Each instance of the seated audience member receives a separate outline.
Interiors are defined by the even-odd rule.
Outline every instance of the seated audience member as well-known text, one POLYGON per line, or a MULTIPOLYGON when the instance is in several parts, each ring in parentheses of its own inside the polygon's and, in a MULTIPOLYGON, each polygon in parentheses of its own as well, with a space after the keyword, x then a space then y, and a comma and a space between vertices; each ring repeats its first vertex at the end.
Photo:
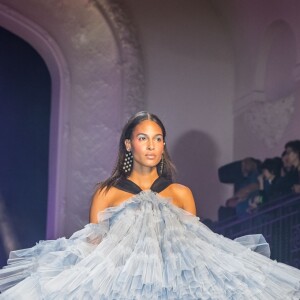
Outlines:
POLYGON ((283 177, 288 173, 290 172, 292 167, 290 163, 288 158, 288 154, 286 150, 284 150, 281 156, 282 163, 281 176, 283 177))
POLYGON ((249 205, 248 212, 253 212, 261 204, 267 203, 277 199, 283 196, 291 193, 291 187, 292 187, 291 183, 287 181, 285 176, 281 176, 281 172, 283 165, 281 158, 277 157, 270 159, 266 159, 263 163, 261 167, 262 171, 262 174, 258 176, 259 186, 259 195, 249 201, 249 205))
POLYGON ((287 177, 290 182, 292 182, 293 187, 293 191, 297 193, 300 193, 300 140, 289 141, 285 146, 285 150, 287 154, 289 164, 291 165, 291 171, 287 173, 286 177, 287 177))
POLYGON ((219 220, 223 220, 227 218, 235 216, 237 211, 237 205, 238 207, 238 213, 246 211, 249 204, 245 205, 244 201, 258 193, 259 187, 257 178, 259 174, 260 161, 253 158, 246 158, 241 161, 236 162, 223 166, 219 169, 219 177, 221 182, 234 184, 234 195, 226 201, 225 207, 221 206, 219 209, 219 220), (226 177, 235 180, 231 182, 228 181, 226 177), (232 170, 236 171, 235 172, 235 176, 232 175, 232 170), (225 175, 227 171, 228 176, 225 175))
POLYGON ((237 190, 239 185, 243 180, 242 165, 242 160, 238 160, 240 161, 235 161, 227 164, 223 166, 219 167, 218 172, 219 181, 226 184, 233 184, 234 186, 234 194, 237 190))

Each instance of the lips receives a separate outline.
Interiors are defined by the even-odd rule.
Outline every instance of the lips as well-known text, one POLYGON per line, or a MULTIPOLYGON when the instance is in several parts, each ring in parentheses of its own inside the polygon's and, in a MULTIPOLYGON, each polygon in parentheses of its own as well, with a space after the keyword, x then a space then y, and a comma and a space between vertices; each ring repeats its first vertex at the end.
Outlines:
POLYGON ((149 159, 155 159, 156 157, 156 155, 152 154, 146 154, 145 156, 149 159))

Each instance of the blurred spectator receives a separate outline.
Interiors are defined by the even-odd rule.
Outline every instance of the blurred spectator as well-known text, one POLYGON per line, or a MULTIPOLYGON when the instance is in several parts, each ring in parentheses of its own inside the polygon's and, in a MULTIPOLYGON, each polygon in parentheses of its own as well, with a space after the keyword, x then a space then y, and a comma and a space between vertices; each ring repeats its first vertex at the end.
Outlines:
POLYGON ((253 212, 260 204, 270 202, 276 199, 293 192, 300 193, 300 140, 294 140, 288 142, 285 146, 285 150, 280 157, 265 160, 262 165, 260 161, 251 157, 246 158, 241 161, 232 162, 219 168, 219 178, 222 183, 234 183, 234 195, 226 201, 225 207, 221 206, 219 209, 219 221, 238 215, 239 216, 253 212), (261 168, 262 174, 259 173, 261 168))
POLYGON ((289 141, 285 146, 285 150, 287 154, 287 158, 288 162, 291 166, 291 171, 287 173, 286 177, 292 182, 293 187, 293 191, 297 193, 300 193, 300 140, 289 141))
POLYGON ((226 165, 219 168, 219 178, 221 182, 226 183, 234 183, 234 195, 226 201, 225 207, 221 206, 219 209, 219 220, 223 220, 236 215, 236 213, 241 214, 247 211, 248 203, 248 199, 253 197, 257 194, 259 190, 259 186, 257 178, 259 174, 260 162, 259 160, 250 157, 244 159, 241 161, 231 163, 226 165))
POLYGON ((249 201, 249 205, 248 212, 253 212, 260 204, 269 202, 279 198, 290 193, 291 193, 291 187, 292 187, 291 183, 287 181, 285 176, 281 176, 281 173, 283 165, 281 158, 277 157, 270 159, 266 159, 263 163, 261 167, 262 171, 262 174, 258 176, 259 186, 259 195, 249 201))
POLYGON ((284 150, 281 156, 282 163, 281 176, 284 177, 287 173, 291 171, 292 166, 289 161, 288 156, 288 154, 286 150, 284 150))
POLYGON ((272 159, 267 159, 263 162, 262 167, 262 174, 258 177, 260 190, 260 195, 263 196, 263 202, 268 202, 273 200, 289 192, 289 191, 282 189, 281 182, 282 178, 280 173, 283 165, 282 160, 277 157, 272 159))

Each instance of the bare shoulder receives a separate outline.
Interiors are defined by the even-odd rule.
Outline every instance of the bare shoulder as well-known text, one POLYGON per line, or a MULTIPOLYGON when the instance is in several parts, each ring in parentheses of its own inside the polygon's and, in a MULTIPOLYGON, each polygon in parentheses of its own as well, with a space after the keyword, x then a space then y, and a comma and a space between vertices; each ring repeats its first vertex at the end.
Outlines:
POLYGON ((92 201, 90 211, 90 222, 94 223, 98 223, 97 217, 98 213, 108 208, 109 207, 116 206, 125 199, 128 198, 128 195, 122 191, 114 187, 112 187, 108 189, 105 187, 101 189, 96 190, 92 198, 92 201))
POLYGON ((188 196, 192 194, 192 191, 187 186, 177 183, 173 183, 168 187, 170 187, 170 191, 175 194, 179 196, 188 196))
POLYGON ((168 189, 171 195, 171 196, 175 201, 176 205, 195 215, 196 214, 196 210, 194 198, 191 189, 184 185, 176 183, 174 183, 170 185, 168 189))
POLYGON ((108 187, 105 187, 101 189, 100 188, 96 190, 94 194, 93 195, 92 202, 99 203, 97 202, 105 203, 109 204, 111 197, 111 196, 113 193, 113 187, 109 189, 106 188, 108 187))

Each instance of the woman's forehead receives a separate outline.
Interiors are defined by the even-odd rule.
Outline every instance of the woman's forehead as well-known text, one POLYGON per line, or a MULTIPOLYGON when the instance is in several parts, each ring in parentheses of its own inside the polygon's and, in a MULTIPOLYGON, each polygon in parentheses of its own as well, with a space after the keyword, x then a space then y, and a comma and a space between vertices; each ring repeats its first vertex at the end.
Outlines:
POLYGON ((150 120, 144 120, 135 127, 133 131, 135 134, 142 133, 149 133, 154 134, 152 133, 158 134, 162 134, 162 130, 160 126, 155 122, 150 120))

